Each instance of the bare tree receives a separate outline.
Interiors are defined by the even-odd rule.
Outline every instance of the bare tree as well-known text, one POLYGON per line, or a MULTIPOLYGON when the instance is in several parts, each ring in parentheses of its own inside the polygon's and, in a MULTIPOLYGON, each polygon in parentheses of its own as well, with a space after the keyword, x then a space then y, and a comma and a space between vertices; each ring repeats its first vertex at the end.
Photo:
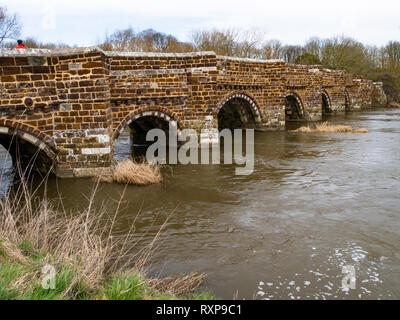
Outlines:
POLYGON ((282 48, 282 54, 285 61, 289 63, 295 63, 298 58, 302 55, 303 49, 301 46, 295 45, 287 45, 282 48))
POLYGON ((263 55, 263 42, 265 37, 265 33, 260 30, 253 28, 254 29, 244 30, 239 33, 239 39, 236 44, 235 49, 235 56, 246 58, 261 58, 263 55))
POLYGON ((315 37, 311 38, 305 43, 304 50, 305 53, 313 56, 318 57, 318 59, 321 59, 321 41, 319 38, 315 37))
POLYGON ((391 69, 399 69, 400 67, 400 42, 395 41, 391 41, 383 48, 386 58, 387 62, 386 63, 387 67, 391 69))
POLYGON ((106 36, 103 42, 99 45, 103 50, 110 51, 126 51, 149 52, 185 52, 194 51, 194 47, 190 43, 181 42, 176 38, 174 36, 151 29, 147 29, 137 33, 131 28, 122 30, 118 30, 111 34, 106 36))
POLYGON ((7 8, 5 7, 0 7, 0 44, 2 44, 5 39, 10 38, 14 38, 18 36, 20 32, 21 25, 18 18, 17 14, 11 15, 7 13, 7 8))
POLYGON ((264 32, 254 28, 252 29, 245 30, 229 29, 196 30, 194 30, 190 35, 194 48, 200 51, 213 51, 218 55, 231 56, 247 58, 259 58, 264 57, 263 42, 265 36, 264 32))
POLYGON ((282 49, 282 43, 278 40, 268 40, 264 45, 262 51, 262 57, 266 59, 281 59, 283 58, 282 49))
POLYGON ((193 43, 196 50, 201 51, 214 51, 217 55, 234 56, 235 54, 235 49, 239 36, 238 32, 233 29, 220 30, 214 29, 209 31, 203 30, 197 30, 193 31, 191 35, 191 39, 193 43))

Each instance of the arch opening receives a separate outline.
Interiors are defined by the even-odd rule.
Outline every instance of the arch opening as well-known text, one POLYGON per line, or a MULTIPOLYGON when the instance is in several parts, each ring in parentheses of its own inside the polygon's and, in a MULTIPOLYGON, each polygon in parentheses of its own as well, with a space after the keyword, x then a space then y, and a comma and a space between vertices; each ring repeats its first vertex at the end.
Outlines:
POLYGON ((169 129, 169 122, 164 119, 159 118, 155 116, 143 116, 133 121, 129 124, 130 132, 131 137, 134 144, 139 145, 143 145, 145 146, 153 143, 146 141, 146 136, 148 131, 152 129, 159 129, 163 130, 168 137, 169 129))
POLYGON ((347 90, 345 90, 345 111, 350 111, 350 98, 347 90))
POLYGON ((304 116, 299 98, 296 96, 291 94, 291 95, 286 96, 285 101, 285 120, 288 121, 299 121, 304 120, 304 116))
MULTIPOLYGON (((22 138, 18 134, 0 133, 0 144, 3 148, 0 153, 2 167, 1 169, 6 171, 11 176, 10 168, 12 168, 12 175, 19 174, 17 175, 30 176, 36 174, 42 177, 53 174, 54 164, 54 155, 51 156, 44 150, 30 141, 22 138)), ((39 145, 45 145, 39 141, 38 141, 39 145)), ((37 139, 32 136, 30 139, 37 139)))
POLYGON ((331 107, 330 102, 329 96, 324 92, 322 92, 322 114, 330 114, 332 111, 331 107))
MULTIPOLYGON (((129 121, 127 126, 122 131, 115 141, 114 150, 114 156, 115 160, 122 160, 130 157, 139 158, 145 156, 147 148, 155 141, 147 141, 146 138, 148 132, 153 129, 160 129, 165 132, 166 140, 166 146, 168 146, 170 124, 173 120, 168 116, 161 117, 156 115, 146 114, 147 115, 142 114, 129 121)), ((175 121, 174 127, 178 129, 175 121)))
POLYGON ((224 129, 255 129, 257 124, 258 115, 254 112, 254 102, 253 104, 249 101, 241 97, 233 97, 224 103, 221 107, 218 112, 217 118, 218 122, 218 128, 220 131, 224 129))

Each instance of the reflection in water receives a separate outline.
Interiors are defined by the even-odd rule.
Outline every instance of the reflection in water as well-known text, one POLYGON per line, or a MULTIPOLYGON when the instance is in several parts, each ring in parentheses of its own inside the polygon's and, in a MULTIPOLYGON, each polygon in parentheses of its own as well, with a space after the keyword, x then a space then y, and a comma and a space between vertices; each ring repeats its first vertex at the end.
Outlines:
MULTIPOLYGON (((141 238, 145 241, 152 239, 166 218, 172 214, 160 239, 149 270, 152 275, 166 275, 196 270, 208 273, 206 286, 219 297, 231 299, 238 290, 238 298, 277 299, 293 299, 400 298, 400 211, 400 180, 400 110, 381 110, 331 117, 329 121, 367 128, 368 134, 306 134, 290 132, 260 132, 255 134, 255 172, 249 176, 235 176, 235 165, 177 165, 164 167, 165 183, 142 187, 128 186, 114 234, 126 234, 129 224, 135 221, 136 229, 131 241, 141 238), (344 275, 341 268, 345 265, 352 265, 356 272, 356 289, 342 290, 341 285, 344 275)), ((56 197, 60 191, 66 208, 78 209, 87 206, 87 196, 94 186, 91 179, 51 180, 48 187, 50 196, 56 197)), ((101 184, 97 196, 97 203, 114 210, 125 186, 101 184)), ((116 159, 123 159, 131 153, 129 135, 120 136, 116 146, 116 159)))

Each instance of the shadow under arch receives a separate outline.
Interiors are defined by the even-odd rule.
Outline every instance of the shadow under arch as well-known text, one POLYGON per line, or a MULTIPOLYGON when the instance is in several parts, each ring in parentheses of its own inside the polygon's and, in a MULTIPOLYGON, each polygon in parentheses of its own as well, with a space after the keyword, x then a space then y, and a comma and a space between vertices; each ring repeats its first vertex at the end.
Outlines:
POLYGON ((329 114, 332 112, 331 101, 329 94, 324 90, 323 89, 321 93, 322 105, 322 114, 329 114))
POLYGON ((351 101, 350 96, 347 89, 344 90, 345 102, 345 111, 350 111, 351 109, 351 101))
POLYGON ((247 94, 241 93, 236 93, 230 95, 224 99, 219 103, 216 111, 217 115, 218 125, 218 129, 221 130, 226 128, 229 129, 255 129, 261 122, 261 114, 258 106, 254 98, 247 94))
POLYGON ((179 133, 182 128, 181 122, 174 116, 166 111, 154 110, 144 110, 137 112, 133 112, 125 118, 114 132, 113 134, 114 144, 114 157, 117 161, 130 156, 143 156, 148 146, 154 142, 152 141, 147 141, 146 136, 149 130, 154 129, 160 129, 164 131, 166 136, 166 143, 168 146, 168 138, 170 126, 179 133))
POLYGON ((134 122, 141 118, 148 118, 148 121, 151 117, 156 122, 158 118, 158 120, 168 123, 172 123, 172 125, 176 126, 178 130, 182 128, 182 123, 178 120, 176 116, 166 111, 153 110, 149 109, 150 110, 144 110, 137 112, 132 112, 122 120, 118 127, 114 130, 113 135, 114 140, 118 139, 119 135, 128 127, 131 127, 134 122))
POLYGON ((46 176, 53 173, 57 157, 55 146, 43 141, 45 137, 50 140, 47 136, 39 132, 39 137, 34 134, 18 128, 18 123, 16 127, 12 127, 0 125, 0 143, 8 153, 12 160, 14 171, 20 174, 29 175, 32 173, 38 173, 42 176, 46 176))
POLYGON ((296 93, 293 92, 289 93, 285 96, 285 121, 301 121, 305 120, 305 117, 304 110, 302 102, 300 98, 296 93))

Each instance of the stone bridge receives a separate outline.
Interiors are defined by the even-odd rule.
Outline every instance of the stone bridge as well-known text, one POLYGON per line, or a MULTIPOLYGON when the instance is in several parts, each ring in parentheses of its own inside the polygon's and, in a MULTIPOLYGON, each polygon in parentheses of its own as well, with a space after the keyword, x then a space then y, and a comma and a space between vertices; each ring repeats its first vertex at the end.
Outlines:
POLYGON ((380 84, 340 71, 327 70, 320 66, 292 65, 279 60, 259 60, 217 56, 214 52, 176 53, 139 53, 105 52, 96 47, 52 51, 40 49, 0 49, 0 143, 9 150, 15 162, 17 153, 21 163, 26 164, 38 153, 35 168, 45 172, 52 166, 54 173, 59 177, 89 176, 111 165, 113 161, 113 147, 116 139, 125 128, 131 128, 134 139, 142 139, 148 130, 155 127, 167 130, 169 121, 180 129, 191 128, 196 130, 209 129, 210 134, 219 128, 254 128, 260 130, 283 130, 287 121, 320 121, 325 113, 346 112, 376 105, 386 105, 386 97, 380 84))

